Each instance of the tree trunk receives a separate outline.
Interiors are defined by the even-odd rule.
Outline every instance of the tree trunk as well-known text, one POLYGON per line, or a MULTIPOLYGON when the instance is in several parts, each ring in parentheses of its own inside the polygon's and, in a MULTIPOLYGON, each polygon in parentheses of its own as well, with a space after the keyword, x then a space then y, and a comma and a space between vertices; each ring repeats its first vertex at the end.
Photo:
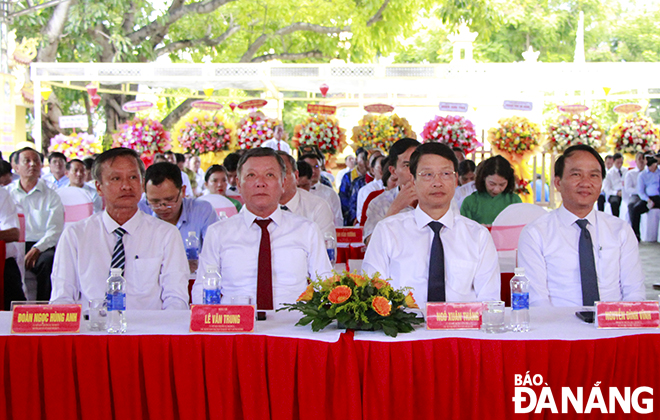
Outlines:
POLYGON ((191 109, 191 104, 200 99, 196 98, 188 98, 178 106, 166 117, 161 122, 163 126, 169 129, 191 109))

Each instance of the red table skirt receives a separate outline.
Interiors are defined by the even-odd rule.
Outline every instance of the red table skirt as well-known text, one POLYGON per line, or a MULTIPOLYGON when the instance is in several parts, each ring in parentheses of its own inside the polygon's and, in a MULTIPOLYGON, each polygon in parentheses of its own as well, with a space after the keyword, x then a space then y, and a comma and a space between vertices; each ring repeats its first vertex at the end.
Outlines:
MULTIPOLYGON (((0 377, 4 386, 0 396, 0 418, 17 419, 321 419, 424 419, 601 418, 587 415, 551 415, 547 409, 541 414, 513 414, 514 374, 540 374, 553 391, 556 403, 561 411, 561 387, 583 387, 585 406, 592 386, 600 381, 606 403, 610 385, 618 388, 648 386, 660 391, 660 335, 641 335, 612 339, 573 341, 509 341, 448 338, 444 339, 389 343, 353 341, 351 334, 344 334, 338 343, 259 336, 0 336, 0 377)), ((652 415, 638 415, 633 412, 624 418, 657 418, 652 415)), ((619 409, 619 414, 605 418, 623 418, 619 409)))

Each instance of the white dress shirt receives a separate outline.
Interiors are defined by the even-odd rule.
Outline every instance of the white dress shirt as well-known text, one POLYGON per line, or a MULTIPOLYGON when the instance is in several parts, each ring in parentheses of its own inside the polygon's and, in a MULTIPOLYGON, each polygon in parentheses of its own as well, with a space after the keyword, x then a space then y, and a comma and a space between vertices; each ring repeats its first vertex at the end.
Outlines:
MULTIPOLYGON (((363 237, 366 238, 370 236, 379 222, 384 219, 392 203, 395 199, 399 192, 399 188, 397 187, 387 190, 375 198, 369 203, 366 214, 367 218, 364 226, 363 237)), ((403 210, 403 212, 413 210, 413 207, 408 207, 403 210)))
MULTIPOLYGON (((426 306, 428 290, 429 262, 434 232, 428 225, 433 219, 418 207, 413 211, 391 216, 379 222, 374 231, 361 268, 369 275, 380 273, 381 277, 393 279, 391 283, 394 288, 414 287, 413 294, 420 307, 426 306)), ((454 211, 451 207, 444 216, 438 220, 443 226, 440 235, 443 244, 445 267, 446 302, 454 302, 500 300, 500 273, 497 254, 492 238, 486 228, 454 211)))
MULTIPOLYGON (((537 306, 549 305, 556 306, 582 306, 582 290, 579 261, 579 240, 581 228, 575 223, 579 218, 570 212, 563 206, 543 216, 526 226, 520 235, 518 247, 518 265, 525 268, 526 277, 530 280, 530 305, 537 306)), ((587 227, 592 238, 600 301, 636 301, 645 300, 644 277, 638 252, 638 243, 629 224, 620 219, 604 213, 592 210, 586 218, 589 223, 587 227)))
POLYGON ((341 207, 341 201, 338 194, 331 188, 319 182, 312 186, 309 192, 319 197, 324 199, 329 205, 333 213, 334 217, 334 222, 336 227, 343 227, 343 215, 341 207))
MULTIPOLYGON (((95 187, 91 186, 87 183, 84 183, 82 187, 81 187, 84 192, 88 194, 89 197, 93 204, 93 212, 96 213, 103 211, 103 199, 98 193, 95 187)), ((76 188, 70 185, 69 185, 70 188, 76 188)))
POLYGON ((48 188, 43 180, 40 179, 31 191, 26 193, 20 185, 20 180, 14 181, 7 187, 15 203, 19 205, 25 215, 26 231, 26 242, 36 242, 35 246, 41 253, 55 246, 62 232, 64 224, 64 208, 60 198, 55 190, 48 188))
POLYGON ((332 211, 326 201, 318 197, 303 189, 298 188, 296 193, 292 199, 284 205, 293 213, 301 216, 316 223, 323 234, 330 233, 336 240, 336 233, 332 211))
MULTIPOLYGON (((282 211, 279 207, 269 217, 272 221, 268 226, 271 242, 273 301, 275 309, 282 303, 294 303, 307 286, 307 278, 329 277, 332 270, 320 230, 316 224, 291 212, 282 211)), ((257 287, 258 260, 261 237, 261 229, 254 221, 258 218, 244 206, 238 215, 215 223, 209 227, 200 257, 198 273, 205 273, 208 266, 216 266, 220 274, 223 302, 228 302, 234 296, 252 296, 252 303, 256 305, 257 287)), ((203 276, 199 275, 193 289, 193 303, 202 304, 203 276)))
POLYGON ((187 187, 186 188, 185 197, 190 198, 195 198, 194 191, 191 185, 190 179, 188 175, 188 174, 183 171, 181 171, 182 180, 182 184, 187 187))
MULTIPOLYGON (((0 230, 6 230, 16 228, 20 228, 19 224, 18 213, 15 205, 7 190, 0 188, 0 230)), ((16 258, 17 256, 16 242, 6 243, 6 258, 16 258)))
POLYGON ((263 143, 262 143, 260 147, 265 148, 269 148, 280 151, 283 151, 290 155, 292 155, 290 145, 285 141, 283 140, 271 139, 267 141, 263 143))
POLYGON ((357 204, 357 210, 356 214, 359 221, 362 215, 363 207, 365 201, 371 192, 382 190, 385 189, 381 178, 380 180, 374 180, 370 182, 365 185, 358 191, 357 204))
MULTIPOLYGON (((125 254, 126 310, 187 309, 189 266, 179 232, 176 227, 146 214, 138 210, 134 216, 120 227, 128 231, 123 237, 125 254)), ((89 299, 101 298, 105 296, 112 256, 116 241, 114 230, 120 226, 104 211, 66 227, 56 250, 51 278, 52 282, 51 302, 64 303, 80 303, 87 309, 89 299)))
POLYGON ((622 198, 624 202, 629 202, 632 195, 637 194, 637 183, 640 172, 638 168, 635 168, 626 172, 624 179, 624 185, 622 194, 622 198))
POLYGON ((453 199, 460 210, 460 208, 464 199, 471 194, 476 191, 475 181, 471 181, 463 185, 456 187, 453 199))
POLYGON ((603 190, 606 194, 607 198, 617 195, 617 191, 622 191, 624 187, 624 179, 627 173, 627 169, 622 167, 623 168, 619 169, 614 166, 607 172, 605 179, 603 181, 603 190))

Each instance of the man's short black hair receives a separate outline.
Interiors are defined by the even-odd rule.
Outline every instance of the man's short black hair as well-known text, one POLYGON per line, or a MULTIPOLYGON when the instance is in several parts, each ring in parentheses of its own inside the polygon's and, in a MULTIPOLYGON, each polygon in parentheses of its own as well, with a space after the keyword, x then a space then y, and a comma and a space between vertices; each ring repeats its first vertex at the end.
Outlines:
POLYGON ((412 154, 410 160, 410 172, 416 180, 417 172, 417 167, 422 156, 427 155, 438 155, 452 162, 455 172, 458 168, 458 161, 453 150, 443 143, 431 142, 420 145, 412 154))
POLYGON ((48 157, 48 162, 51 163, 53 159, 59 158, 64 160, 66 163, 67 159, 66 157, 63 153, 59 152, 52 152, 48 157))
POLYGON ((360 159, 358 158, 361 156, 363 157, 363 161, 368 162, 368 151, 365 149, 361 147, 356 150, 356 158, 360 159))
POLYGON ((280 150, 275 152, 286 161, 288 160, 289 164, 292 168, 292 172, 294 172, 298 171, 298 169, 296 161, 292 156, 284 151, 280 150))
POLYGON ((225 158, 223 162, 223 165, 228 172, 236 172, 237 170, 238 164, 242 156, 235 152, 228 154, 225 158))
POLYGON ((515 180, 514 171, 509 161, 505 158, 499 155, 497 155, 488 159, 480 164, 476 172, 475 186, 477 191, 483 193, 488 191, 485 184, 487 176, 498 175, 507 180, 507 187, 501 192, 505 194, 514 192, 515 186, 515 180))
POLYGON ((2 160, 0 160, 0 177, 10 173, 12 172, 12 168, 10 163, 6 161, 2 160))
POLYGON ((410 138, 403 138, 394 143, 390 148, 389 153, 388 159, 389 161, 388 165, 396 168, 399 155, 403 154, 410 148, 417 148, 420 144, 417 140, 410 138))
POLYGON ((207 184, 209 180, 212 175, 217 172, 223 172, 228 178, 228 174, 226 168, 222 165, 220 165, 214 164, 207 169, 204 179, 207 184))
POLYGON ((463 176, 469 173, 475 172, 476 168, 476 164, 472 160, 466 159, 459 163, 458 167, 458 171, 457 171, 459 176, 463 176))
POLYGON ((317 154, 313 153, 308 153, 301 155, 298 160, 301 161, 301 160, 310 159, 315 159, 320 162, 321 160, 321 159, 317 154))
POLYGON ((177 164, 179 163, 183 163, 185 162, 185 158, 184 154, 180 153, 175 153, 175 156, 177 164))
POLYGON ((69 171, 73 163, 79 163, 84 166, 84 162, 79 159, 75 158, 67 162, 65 167, 67 171, 69 171))
POLYGON ((564 170, 565 164, 565 159, 569 157, 575 153, 579 151, 583 151, 587 152, 591 154, 596 158, 600 165, 602 178, 604 179, 606 175, 606 169, 604 161, 600 155, 595 149, 590 146, 582 144, 571 146, 564 151, 562 155, 558 157, 557 161, 555 163, 555 177, 562 178, 564 170))
POLYGON ((312 175, 313 177, 313 172, 312 168, 310 164, 303 160, 298 160, 297 163, 299 178, 304 177, 311 179, 312 175))
POLYGON ((606 155, 605 160, 608 159, 613 159, 613 155, 608 155, 610 154, 606 155))
POLYGON ((25 147, 17 151, 12 154, 14 159, 13 162, 14 164, 18 164, 20 160, 20 156, 23 152, 30 151, 36 153, 38 157, 39 157, 42 164, 43 164, 43 155, 33 148, 29 147, 25 147))
POLYGON ((169 162, 160 162, 151 165, 146 171, 146 174, 144 180, 145 189, 146 191, 146 186, 150 181, 152 185, 158 186, 166 180, 171 180, 177 189, 181 189, 182 185, 183 185, 181 171, 176 164, 173 164, 169 162))
POLYGON ((615 159, 615 161, 619 159, 622 159, 623 157, 624 156, 620 153, 619 152, 615 153, 612 157, 614 161, 615 159))
POLYGON ((120 157, 130 157, 136 160, 135 161, 142 178, 144 179, 145 175, 145 167, 138 153, 134 150, 121 147, 110 149, 98 155, 94 162, 92 169, 92 175, 95 180, 100 183, 102 182, 102 167, 105 162, 111 162, 120 157))
POLYGON ((249 149, 240 159, 238 163, 237 171, 237 175, 240 177, 241 170, 243 166, 248 159, 254 157, 274 157, 278 163, 280 167, 281 171, 281 179, 284 180, 286 173, 286 166, 284 161, 280 155, 273 149, 269 148, 263 148, 259 147, 257 148, 249 149))
POLYGON ((85 167, 87 170, 91 170, 95 159, 94 157, 87 157, 82 160, 82 161, 85 166, 85 167))

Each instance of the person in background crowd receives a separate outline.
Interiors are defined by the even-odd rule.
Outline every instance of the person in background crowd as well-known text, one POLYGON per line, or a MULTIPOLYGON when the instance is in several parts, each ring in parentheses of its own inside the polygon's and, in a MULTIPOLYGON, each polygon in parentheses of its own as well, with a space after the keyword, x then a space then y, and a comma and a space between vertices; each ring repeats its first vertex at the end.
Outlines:
POLYGON ((373 191, 369 194, 365 200, 362 208, 362 212, 360 216, 360 226, 365 226, 367 219, 367 210, 371 201, 385 192, 397 187, 397 179, 387 168, 389 167, 389 157, 385 157, 382 161, 381 165, 386 168, 383 172, 382 181, 385 187, 384 189, 380 190, 373 191))
POLYGON ((488 159, 477 169, 475 182, 476 192, 468 196, 464 199, 460 209, 461 214, 481 224, 487 225, 491 225, 499 213, 511 204, 522 202, 519 196, 513 192, 515 187, 514 171, 509 162, 501 156, 497 155, 488 159))
POLYGON ((54 190, 47 187, 46 183, 40 179, 42 163, 41 156, 34 150, 30 148, 23 148, 14 155, 15 163, 20 179, 11 183, 8 187, 11 197, 25 215, 26 232, 25 237, 25 270, 33 272, 36 276, 37 284, 36 300, 48 300, 51 292, 51 275, 56 245, 62 233, 64 222, 64 209, 60 198, 54 190))
POLYGON ((205 179, 205 174, 201 167, 201 160, 199 156, 191 155, 190 156, 187 162, 187 167, 194 175, 197 188, 196 187, 195 194, 196 196, 200 196, 206 192, 205 179))
POLYGON ((370 275, 378 273, 384 278, 391 278, 393 288, 412 287, 418 304, 423 307, 428 302, 457 302, 498 300, 500 296, 500 273, 497 254, 491 235, 486 228, 460 215, 452 209, 451 203, 457 182, 458 161, 452 150, 444 144, 432 142, 420 145, 410 157, 410 170, 419 204, 413 211, 401 213, 382 220, 375 228, 363 262, 363 270, 370 275))
POLYGON ((190 185, 184 184, 184 185, 188 186, 188 191, 186 191, 186 197, 191 198, 196 198, 195 192, 197 189, 196 178, 196 174, 192 171, 186 167, 185 162, 186 160, 184 154, 179 153, 175 153, 176 160, 176 164, 182 172, 182 174, 188 177, 188 181, 190 185))
POLYGON ((635 163, 636 167, 626 173, 624 181, 624 186, 622 198, 625 203, 628 203, 629 218, 632 213, 632 209, 636 203, 640 201, 640 197, 637 193, 638 178, 641 173, 646 167, 646 160, 643 152, 638 152, 635 157, 635 163))
POLYGON ((456 156, 457 160, 459 164, 465 160, 466 159, 465 154, 462 148, 458 147, 452 147, 452 149, 456 156))
POLYGON ((10 163, 4 160, 0 160, 0 186, 3 187, 10 184, 13 179, 12 168, 10 163))
POLYGON ((637 193, 640 199, 637 203, 633 205, 629 215, 634 233, 639 242, 641 238, 640 233, 640 222, 641 214, 648 212, 651 208, 660 208, 660 171, 657 170, 658 166, 658 161, 655 155, 646 155, 646 168, 640 174, 637 181, 637 193))
POLYGON ((48 157, 50 173, 42 177, 48 187, 55 189, 61 188, 66 186, 69 184, 69 180, 66 175, 66 164, 67 162, 66 157, 63 153, 57 152, 53 152, 48 157))
POLYGON ((56 253, 53 274, 53 291, 50 297, 51 303, 80 303, 86 311, 90 299, 103 298, 106 292, 109 268, 122 268, 126 284, 126 310, 187 309, 189 268, 181 236, 175 227, 157 218, 146 215, 138 207, 143 187, 144 165, 135 151, 124 148, 113 148, 99 155, 94 163, 93 172, 99 194, 106 200, 106 210, 68 226, 63 234, 56 253))
POLYGON ((337 227, 343 226, 343 219, 341 202, 339 196, 332 188, 325 185, 320 182, 321 176, 320 158, 314 154, 304 154, 298 159, 305 161, 311 166, 312 170, 310 193, 324 199, 330 206, 333 212, 335 225, 337 227))
POLYGON ((554 184, 562 199, 562 204, 559 208, 544 215, 527 225, 520 235, 518 247, 518 261, 530 283, 530 306, 593 306, 595 301, 639 301, 645 299, 644 277, 638 252, 638 246, 631 228, 623 220, 593 209, 601 190, 603 178, 606 172, 604 162, 596 150, 585 144, 568 147, 556 161, 554 184))
MULTIPOLYGON (((180 168, 182 175, 182 181, 184 186, 186 187, 185 192, 185 197, 190 198, 194 198, 193 189, 191 184, 190 179, 186 173, 180 168)), ((181 157, 178 157, 174 152, 170 151, 166 151, 163 155, 166 161, 175 165, 179 166, 179 160, 184 157, 180 153, 181 157)), ((160 159, 158 162, 154 158, 154 163, 160 163, 160 159)), ((181 161, 181 166, 183 163, 181 161)))
POLYGON ((303 189, 309 192, 311 188, 312 183, 311 181, 313 173, 312 167, 306 161, 302 160, 298 160, 297 164, 299 176, 298 177, 298 187, 303 189))
POLYGON ((283 151, 277 151, 278 155, 284 160, 286 167, 286 173, 283 185, 284 190, 280 200, 280 208, 285 211, 290 211, 316 223, 324 235, 328 234, 336 239, 336 234, 333 215, 329 206, 323 199, 297 187, 298 181, 298 171, 295 159, 283 151))
POLYGON ((358 217, 358 223, 361 218, 364 202, 371 192, 384 189, 384 185, 382 180, 383 172, 382 162, 387 158, 380 153, 374 153, 370 159, 370 169, 374 179, 363 187, 357 192, 357 209, 356 214, 358 217))
POLYGON ((458 182, 460 186, 457 187, 454 194, 454 200, 459 210, 464 199, 476 191, 475 183, 476 175, 476 164, 471 160, 466 160, 459 162, 458 169, 458 182))
POLYGON ((534 187, 536 192, 535 197, 536 202, 541 202, 542 192, 543 192, 545 202, 549 202, 549 187, 547 183, 542 181, 541 174, 536 174, 534 187))
MULTIPOLYGON (((188 198, 184 198, 185 193, 180 170, 177 166, 165 162, 154 164, 147 168, 144 180, 144 188, 146 195, 146 200, 142 199, 139 204, 140 210, 177 227, 181 235, 183 245, 191 230, 195 233, 200 242, 200 250, 203 244, 208 226, 218 221, 217 215, 211 204, 207 202, 188 198)), ((197 266, 190 266, 190 272, 196 272, 197 266)))
MULTIPOLYGON (((214 224, 208 229, 207 238, 200 257, 200 273, 211 267, 217 268, 221 276, 222 303, 231 303, 231 298, 237 296, 251 296, 258 310, 271 310, 283 303, 294 302, 307 285, 307 278, 328 277, 332 271, 321 233, 316 224, 300 216, 280 209, 286 166, 282 158, 271 148, 255 148, 247 151, 242 157, 237 168, 240 190, 246 204, 239 214, 214 224)), ((192 294, 193 304, 202 303, 203 283, 200 276, 194 285, 192 294)))
MULTIPOLYGON (((600 192, 600 194, 597 201, 597 206, 599 211, 604 211, 605 204, 606 200, 606 194, 604 190, 600 192)), ((613 155, 607 155, 604 160, 605 165, 606 169, 606 176, 608 171, 613 167, 614 161, 613 155)), ((604 184, 603 182, 603 186, 604 188, 604 184)))
POLYGON ((346 167, 338 172, 334 182, 336 190, 339 190, 341 186, 341 183, 346 173, 352 171, 355 167, 356 163, 356 159, 354 155, 347 155, 345 161, 346 167))
POLYGON ((226 169, 228 177, 228 186, 226 192, 227 197, 235 197, 240 196, 237 186, 237 167, 240 160, 241 156, 238 152, 233 152, 226 156, 223 162, 222 166, 226 169))
POLYGON ((20 236, 18 213, 16 207, 7 190, 0 187, 0 240, 5 242, 4 281, 4 302, 0 302, 5 311, 11 310, 11 301, 25 301, 26 299, 23 290, 21 273, 17 261, 20 243, 18 243, 20 236))
POLYGON ((68 187, 72 187, 81 188, 89 197, 92 203, 93 203, 94 213, 102 212, 103 208, 103 200, 98 194, 96 188, 92 187, 84 181, 85 177, 85 166, 82 160, 77 159, 73 159, 66 163, 67 176, 69 180, 69 184, 68 187))
POLYGON ((92 168, 95 157, 87 157, 82 160, 82 161, 85 167, 85 183, 90 183, 90 186, 95 187, 94 182, 92 174, 92 168))
POLYGON ((223 165, 212 165, 207 171, 205 175, 205 182, 206 188, 209 194, 217 194, 226 198, 231 204, 235 206, 237 211, 240 212, 243 204, 239 201, 226 195, 226 193, 228 182, 228 176, 227 171, 223 165))
POLYGON ((355 225, 356 215, 357 199, 354 206, 351 203, 351 198, 353 191, 360 188, 366 184, 365 176, 366 176, 368 169, 368 153, 364 148, 359 148, 356 152, 357 160, 357 165, 353 170, 345 175, 341 185, 339 195, 342 207, 342 213, 345 227, 355 225))
POLYGON ((623 164, 623 156, 619 153, 615 153, 613 156, 613 164, 612 168, 608 170, 603 184, 603 189, 610 204, 613 217, 619 217, 623 191, 624 180, 627 170, 626 168, 622 168, 623 164))
POLYGON ((10 154, 9 158, 9 162, 11 166, 12 170, 12 182, 17 181, 20 177, 17 172, 16 164, 14 163, 15 161, 16 151, 15 151, 10 154))
POLYGON ((158 153, 154 155, 153 163, 155 164, 156 163, 167 162, 169 161, 164 154, 160 153, 158 153))
POLYGON ((291 153, 291 148, 286 141, 287 135, 282 125, 277 125, 274 130, 273 138, 263 143, 260 147, 267 147, 279 151, 283 151, 290 155, 291 153))
POLYGON ((420 144, 417 140, 409 138, 403 138, 394 143, 390 149, 388 159, 388 169, 396 180, 397 187, 385 192, 371 201, 367 209, 367 219, 365 223, 363 236, 367 242, 370 236, 378 222, 385 218, 404 211, 411 211, 417 204, 417 199, 415 190, 413 184, 413 178, 409 168, 410 157, 414 151, 420 144))

